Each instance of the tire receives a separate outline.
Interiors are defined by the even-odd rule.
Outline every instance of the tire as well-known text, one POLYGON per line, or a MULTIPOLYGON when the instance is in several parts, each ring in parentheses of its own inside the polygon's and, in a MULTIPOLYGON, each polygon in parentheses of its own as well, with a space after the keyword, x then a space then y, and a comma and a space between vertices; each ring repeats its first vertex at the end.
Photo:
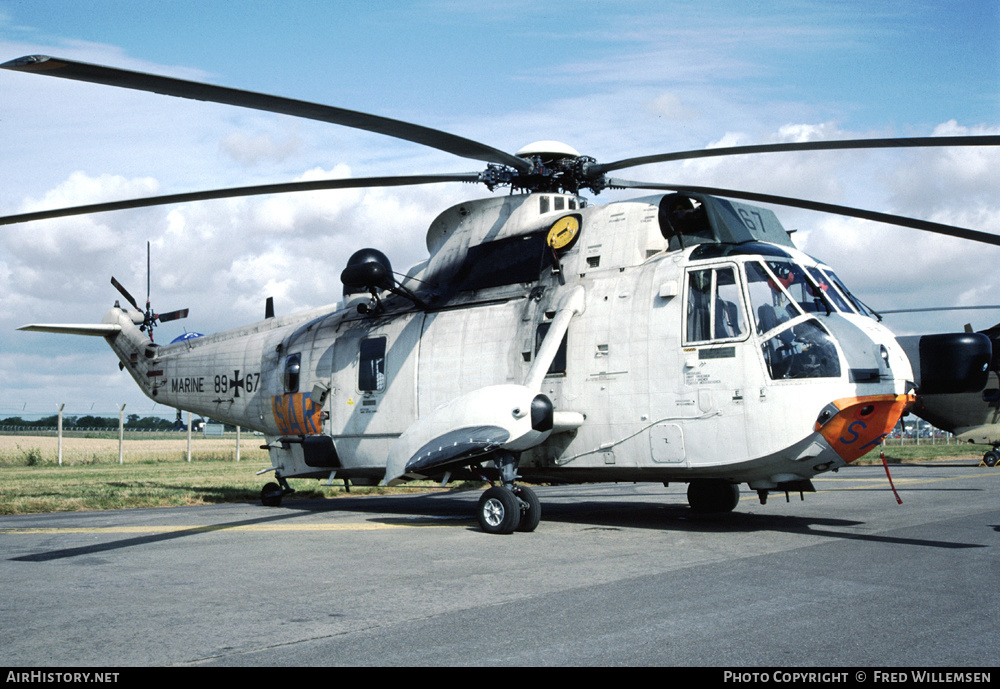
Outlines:
POLYGON ((271 506, 273 507, 280 506, 284 493, 284 492, 280 485, 274 482, 266 483, 261 492, 261 501, 264 506, 271 506))
POLYGON ((690 482, 687 493, 689 504, 693 511, 703 514, 729 513, 737 506, 739 499, 739 486, 723 479, 698 479, 690 482))
POLYGON ((520 522, 521 514, 520 503, 510 490, 500 487, 491 487, 484 492, 478 503, 478 520, 483 531, 493 534, 510 534, 517 528, 520 522))
POLYGON ((997 465, 998 461, 1000 461, 1000 451, 996 450, 991 450, 984 453, 983 461, 987 467, 993 467, 997 465))
POLYGON ((526 508, 522 505, 520 520, 516 530, 522 532, 531 532, 535 530, 540 523, 541 513, 541 507, 539 499, 533 490, 525 486, 517 486, 512 490, 517 498, 527 504, 526 508))

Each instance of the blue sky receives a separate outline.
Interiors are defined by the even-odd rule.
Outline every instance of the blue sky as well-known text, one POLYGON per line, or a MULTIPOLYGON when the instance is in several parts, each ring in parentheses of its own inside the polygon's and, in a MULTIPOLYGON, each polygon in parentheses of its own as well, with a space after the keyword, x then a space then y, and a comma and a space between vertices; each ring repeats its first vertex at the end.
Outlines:
MULTIPOLYGON (((520 2, 284 2, 0 0, 0 62, 35 52, 204 81, 388 115, 460 134, 512 152, 535 139, 558 139, 603 162, 653 152, 786 140, 1000 132, 1000 5, 993 2, 520 2)), ((114 274, 137 295, 143 291, 146 240, 153 243, 153 304, 161 310, 191 307, 187 328, 207 333, 259 318, 265 296, 274 295, 282 312, 334 302, 339 292, 338 275, 348 254, 366 244, 386 249, 397 266, 422 259, 424 230, 437 213, 459 200, 488 192, 462 185, 414 190, 379 190, 218 202, 37 223, 0 232, 0 418, 16 410, 48 414, 60 402, 108 413, 124 402, 143 415, 154 406, 134 389, 102 342, 14 332, 19 324, 41 321, 96 321, 117 296, 107 281, 114 274)), ((379 136, 285 117, 4 71, 0 75, 0 213, 114 198, 341 174, 359 175, 480 170, 482 165, 379 136)), ((906 214, 1000 234, 998 155, 992 151, 925 151, 904 153, 840 153, 697 161, 629 170, 630 178, 746 188, 906 214)), ((800 246, 830 262, 866 301, 883 308, 998 302, 995 250, 854 221, 776 209, 800 246)), ((979 313, 897 318, 888 324, 900 333, 992 326, 1000 315, 979 313)), ((603 193, 595 203, 624 197, 603 193)))

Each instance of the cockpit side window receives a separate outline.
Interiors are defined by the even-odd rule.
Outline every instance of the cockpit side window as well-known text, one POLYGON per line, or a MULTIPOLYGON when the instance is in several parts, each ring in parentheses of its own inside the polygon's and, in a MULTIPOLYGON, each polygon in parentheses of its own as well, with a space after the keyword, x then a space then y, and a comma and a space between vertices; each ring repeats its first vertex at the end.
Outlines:
POLYGON ((688 274, 687 318, 686 341, 690 343, 741 338, 747 331, 742 295, 735 269, 730 266, 712 269, 694 270, 688 274))
POLYGON ((836 378, 840 376, 841 370, 838 352, 831 336, 816 319, 806 320, 779 332, 762 344, 762 352, 769 376, 774 380, 788 380, 808 378, 836 378))
POLYGON ((767 266, 803 311, 807 313, 828 312, 829 309, 821 291, 807 277, 802 267, 795 263, 784 261, 767 261, 767 266))
POLYGON ((784 323, 800 315, 799 311, 777 285, 775 279, 760 262, 747 262, 745 266, 752 309, 754 313, 757 332, 763 334, 784 323))

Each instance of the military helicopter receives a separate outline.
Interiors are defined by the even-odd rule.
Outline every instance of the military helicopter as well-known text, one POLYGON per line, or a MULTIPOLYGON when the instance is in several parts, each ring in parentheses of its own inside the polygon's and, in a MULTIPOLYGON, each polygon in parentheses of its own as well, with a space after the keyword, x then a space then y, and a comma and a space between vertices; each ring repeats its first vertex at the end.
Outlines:
POLYGON ((261 490, 264 504, 279 505, 293 477, 392 485, 411 480, 481 479, 490 484, 478 502, 477 521, 489 534, 535 530, 542 515, 538 498, 527 482, 687 482, 689 505, 697 512, 729 512, 736 507, 743 482, 764 502, 771 491, 812 491, 811 477, 842 467, 875 448, 922 392, 955 393, 982 391, 991 354, 989 337, 964 333, 924 336, 910 355, 829 267, 796 249, 774 212, 753 203, 777 204, 864 218, 999 245, 1000 238, 973 230, 828 204, 734 190, 610 178, 616 170, 680 159, 815 150, 999 144, 997 136, 825 141, 664 153, 601 163, 557 141, 535 142, 512 154, 437 130, 356 111, 40 55, 3 63, 2 68, 263 110, 377 132, 487 164, 478 172, 327 180, 214 190, 89 205, 0 218, 0 224, 212 198, 355 187, 472 182, 510 193, 462 202, 441 212, 427 230, 428 259, 399 275, 383 252, 369 247, 354 254, 342 271, 343 300, 329 306, 279 318, 269 307, 262 322, 169 344, 153 343, 154 311, 142 311, 118 283, 114 284, 133 308, 111 307, 100 324, 31 324, 22 330, 103 336, 139 387, 154 401, 259 431, 265 436, 275 479, 261 490), (596 206, 579 193, 613 189, 648 190, 652 195, 596 206))

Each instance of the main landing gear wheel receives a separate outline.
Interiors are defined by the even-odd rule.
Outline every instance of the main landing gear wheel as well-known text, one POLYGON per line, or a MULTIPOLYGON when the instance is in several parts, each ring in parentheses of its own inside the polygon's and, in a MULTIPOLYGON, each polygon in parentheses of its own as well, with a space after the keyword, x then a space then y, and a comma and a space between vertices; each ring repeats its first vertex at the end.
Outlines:
POLYGON ((996 448, 985 453, 983 457, 983 463, 988 467, 993 467, 997 465, 998 461, 1000 461, 1000 452, 996 448))
POLYGON ((521 509, 520 523, 516 528, 517 531, 526 532, 531 532, 535 530, 540 522, 541 512, 541 507, 539 499, 533 490, 524 486, 515 486, 512 490, 515 495, 522 504, 521 509))
POLYGON ((690 482, 687 492, 689 504, 693 511, 701 514, 726 513, 730 512, 737 506, 739 499, 739 486, 722 479, 698 479, 690 482))
POLYGON ((481 527, 485 532, 493 534, 510 534, 517 528, 521 520, 521 506, 519 501, 511 490, 497 486, 485 490, 478 503, 478 519, 481 527))
POLYGON ((278 483, 272 482, 265 484, 261 491, 261 501, 264 506, 280 506, 284 493, 284 491, 278 483))

